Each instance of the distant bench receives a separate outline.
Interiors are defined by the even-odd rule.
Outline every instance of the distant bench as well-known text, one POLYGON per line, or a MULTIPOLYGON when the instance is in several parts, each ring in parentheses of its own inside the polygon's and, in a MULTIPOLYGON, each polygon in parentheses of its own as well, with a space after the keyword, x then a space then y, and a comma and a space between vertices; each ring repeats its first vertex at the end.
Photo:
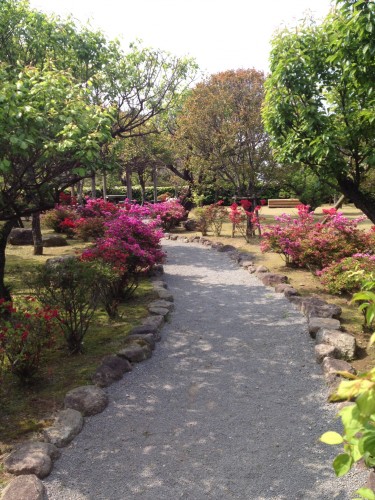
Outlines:
POLYGON ((296 199, 269 199, 268 202, 268 207, 271 208, 294 208, 301 203, 300 200, 296 199))

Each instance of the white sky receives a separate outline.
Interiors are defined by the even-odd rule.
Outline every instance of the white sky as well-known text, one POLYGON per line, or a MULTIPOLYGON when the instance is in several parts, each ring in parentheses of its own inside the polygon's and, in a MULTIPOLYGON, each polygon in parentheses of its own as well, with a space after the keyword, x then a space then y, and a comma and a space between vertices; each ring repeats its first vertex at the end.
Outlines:
POLYGON ((134 39, 141 39, 146 46, 166 50, 178 56, 189 55, 196 59, 201 70, 210 74, 230 69, 251 68, 267 71, 268 65, 269 42, 275 30, 284 24, 294 25, 308 12, 318 19, 322 18, 329 12, 331 1, 327 0, 30 0, 30 6, 49 13, 53 12, 63 16, 70 14, 84 23, 89 20, 91 25, 102 30, 111 38, 117 37, 121 39, 125 49, 134 39))

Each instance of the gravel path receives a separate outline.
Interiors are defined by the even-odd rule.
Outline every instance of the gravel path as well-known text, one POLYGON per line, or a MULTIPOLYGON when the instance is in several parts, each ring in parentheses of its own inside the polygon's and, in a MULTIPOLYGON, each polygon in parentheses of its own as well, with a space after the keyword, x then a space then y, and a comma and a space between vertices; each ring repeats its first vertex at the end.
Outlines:
POLYGON ((325 404, 326 395, 320 370, 313 358, 313 345, 308 336, 304 317, 291 306, 284 297, 265 287, 254 277, 229 260, 227 256, 196 244, 167 241, 168 262, 165 266, 165 279, 175 298, 176 309, 162 333, 163 338, 150 360, 136 366, 123 380, 109 388, 110 404, 104 412, 87 420, 84 430, 64 452, 45 482, 49 499, 62 500, 123 500, 127 499, 170 500, 236 499, 245 500, 350 499, 352 490, 363 483, 363 473, 356 473, 339 480, 334 477, 331 465, 336 450, 317 442, 321 433, 334 427, 333 410, 325 404))

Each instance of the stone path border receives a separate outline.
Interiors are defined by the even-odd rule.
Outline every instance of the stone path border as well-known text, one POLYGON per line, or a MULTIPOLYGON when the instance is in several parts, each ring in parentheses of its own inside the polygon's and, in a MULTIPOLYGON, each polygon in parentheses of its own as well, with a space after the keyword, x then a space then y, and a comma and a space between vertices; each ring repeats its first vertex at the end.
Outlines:
MULTIPOLYGON (((70 443, 80 432, 84 424, 84 418, 98 413, 104 410, 109 402, 104 388, 123 377, 125 373, 131 371, 133 363, 142 362, 151 356, 156 342, 160 340, 160 330, 173 307, 173 296, 167 289, 167 284, 162 280, 163 266, 159 265, 154 267, 153 288, 159 298, 148 305, 149 315, 140 326, 134 327, 125 341, 122 349, 117 354, 104 357, 92 378, 94 385, 81 386, 68 392, 64 401, 64 409, 57 414, 53 426, 43 432, 43 441, 27 442, 17 446, 6 458, 4 462, 5 470, 18 476, 3 490, 1 500, 43 500, 45 493, 45 487, 40 479, 47 476, 52 469, 54 460, 60 456, 60 449, 70 443)), ((341 332, 340 320, 341 308, 326 302, 318 297, 301 297, 296 289, 289 284, 287 276, 270 272, 267 267, 256 265, 255 260, 249 253, 240 252, 233 246, 215 242, 203 237, 181 237, 176 235, 164 234, 166 239, 177 240, 186 243, 195 242, 227 254, 229 258, 250 273, 255 275, 265 286, 272 287, 276 293, 281 293, 307 317, 309 333, 316 340, 315 355, 317 362, 321 363, 324 376, 327 382, 334 389, 340 381, 337 371, 356 372, 348 362, 355 357, 356 344, 354 336, 341 332)), ((370 475, 369 481, 374 478, 370 475)))
POLYGON ((151 357, 157 341, 161 339, 161 329, 170 312, 174 308, 172 295, 167 289, 167 285, 161 278, 163 271, 163 265, 154 266, 152 281, 154 291, 158 298, 148 305, 149 314, 141 325, 133 328, 125 340, 121 349, 115 354, 104 357, 92 377, 93 385, 80 386, 68 392, 64 400, 64 409, 59 411, 52 426, 44 430, 40 441, 27 441, 16 446, 6 457, 4 461, 4 470, 16 476, 2 492, 1 500, 42 500, 45 496, 45 488, 41 479, 49 475, 53 467, 53 463, 61 454, 60 448, 67 446, 82 430, 85 418, 102 412, 108 404, 108 396, 104 388, 120 379, 132 369, 132 364, 141 362, 151 357))

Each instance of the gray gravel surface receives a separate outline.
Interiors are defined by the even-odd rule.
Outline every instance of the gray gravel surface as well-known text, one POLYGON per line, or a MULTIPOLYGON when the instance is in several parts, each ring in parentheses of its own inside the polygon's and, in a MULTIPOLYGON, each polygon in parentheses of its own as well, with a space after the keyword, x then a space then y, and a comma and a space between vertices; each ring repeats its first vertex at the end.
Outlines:
POLYGON ((63 453, 50 476, 45 481, 49 499, 64 500, 103 499, 116 500, 132 499, 167 500, 239 499, 244 500, 350 499, 352 491, 364 483, 364 472, 358 471, 336 480, 330 463, 338 450, 321 444, 317 439, 324 431, 336 428, 333 410, 325 402, 327 396, 319 365, 314 362, 313 343, 309 338, 305 318, 280 295, 263 286, 256 278, 237 266, 224 255, 197 244, 165 241, 168 254, 165 279, 175 298, 175 310, 151 359, 139 365, 121 381, 109 388, 110 404, 104 412, 87 420, 84 430, 63 453))

